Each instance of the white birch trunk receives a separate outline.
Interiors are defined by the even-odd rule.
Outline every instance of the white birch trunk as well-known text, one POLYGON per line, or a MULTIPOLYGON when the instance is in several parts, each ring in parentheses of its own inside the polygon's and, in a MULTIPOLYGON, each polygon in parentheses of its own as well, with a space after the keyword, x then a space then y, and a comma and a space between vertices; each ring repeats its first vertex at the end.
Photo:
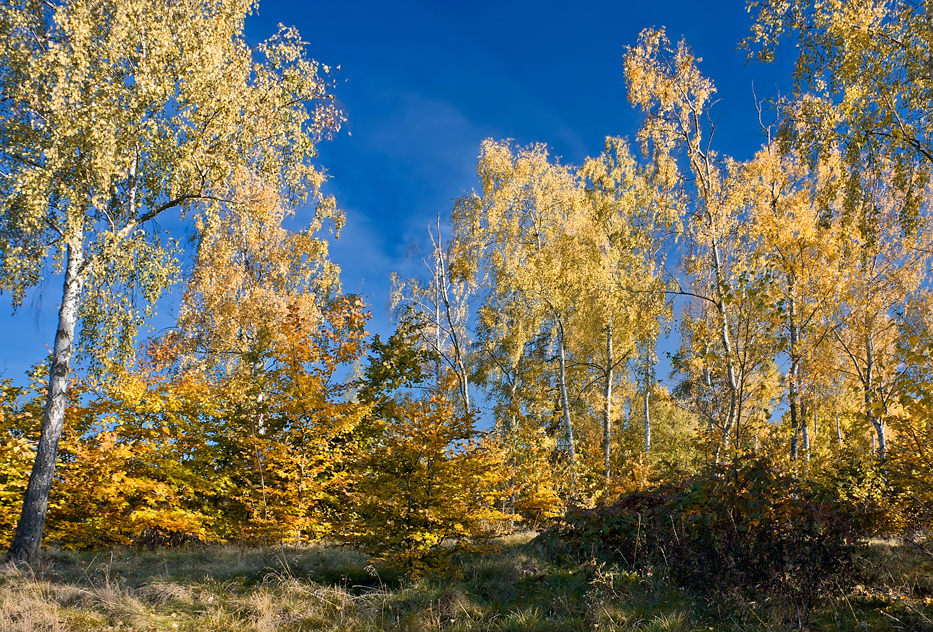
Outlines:
POLYGON ((603 419, 603 446, 604 470, 606 483, 608 486, 611 476, 610 451, 611 445, 611 409, 613 378, 613 371, 614 361, 612 339, 612 322, 610 317, 607 327, 607 353, 606 380, 604 392, 605 400, 605 405, 603 419))
POLYGON ((559 323, 559 334, 558 338, 559 350, 559 374, 560 390, 567 444, 568 444, 568 457, 572 469, 575 465, 575 448, 573 431, 569 407, 569 401, 566 383, 566 353, 564 343, 563 327, 559 323))
POLYGON ((83 262, 83 245, 79 242, 68 247, 65 279, 54 348, 51 361, 45 410, 36 456, 25 494, 21 515, 7 558, 15 562, 34 562, 38 560, 58 452, 58 447, 63 428, 67 403, 67 395, 70 366, 74 353, 74 340, 84 279, 82 272, 83 262))

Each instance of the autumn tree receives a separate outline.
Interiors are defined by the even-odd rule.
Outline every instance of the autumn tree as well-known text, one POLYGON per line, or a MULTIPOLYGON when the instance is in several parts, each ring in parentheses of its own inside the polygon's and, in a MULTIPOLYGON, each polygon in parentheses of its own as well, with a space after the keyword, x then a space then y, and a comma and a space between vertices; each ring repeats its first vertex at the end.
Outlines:
POLYGON ((195 264, 186 287, 176 327, 150 344, 150 362, 139 369, 150 393, 124 395, 112 413, 128 430, 139 422, 168 425, 161 413, 177 407, 169 401, 175 393, 178 400, 195 403, 190 411, 168 414, 180 423, 171 434, 200 436, 207 442, 173 451, 178 462, 214 461, 216 477, 228 480, 231 488, 222 514, 232 534, 248 539, 313 537, 328 530, 320 509, 345 472, 345 449, 365 407, 351 401, 341 401, 350 385, 335 378, 339 369, 361 358, 368 314, 359 298, 340 294, 337 268, 327 257, 327 243, 319 233, 329 224, 341 225, 342 215, 329 203, 321 205, 305 230, 290 230, 282 224, 294 214, 270 185, 246 172, 237 177, 224 205, 214 215, 198 218, 199 239, 195 264), (138 399, 159 399, 163 405, 140 419, 138 399), (190 390, 200 384, 202 395, 190 390))
POLYGON ((401 317, 413 316, 423 321, 423 327, 419 329, 423 343, 435 356, 435 383, 440 385, 443 373, 449 370, 455 375, 459 400, 466 413, 471 412, 471 404, 469 370, 469 354, 470 338, 466 323, 470 315, 469 307, 470 289, 465 281, 452 275, 450 244, 445 241, 439 215, 436 226, 429 228, 431 251, 429 255, 421 257, 421 262, 428 270, 427 278, 414 277, 406 279, 392 272, 391 308, 401 317))
POLYGON ((787 100, 793 114, 786 122, 785 130, 812 151, 836 145, 840 147, 848 163, 856 168, 865 157, 881 152, 886 154, 895 172, 915 164, 919 160, 933 167, 933 125, 927 113, 933 96, 933 54, 931 28, 933 9, 928 2, 841 0, 837 2, 754 0, 747 3, 749 10, 755 17, 752 33, 743 43, 755 59, 772 62, 779 48, 794 42, 795 64, 795 94, 787 100))
POLYGON ((804 401, 812 401, 813 385, 832 379, 832 367, 823 367, 827 371, 803 373, 803 367, 812 365, 820 352, 817 345, 830 346, 832 335, 824 322, 831 309, 829 302, 840 280, 831 271, 837 268, 840 226, 828 219, 831 209, 838 206, 840 172, 838 154, 828 156, 811 170, 798 156, 771 139, 742 169, 742 186, 749 205, 749 219, 746 238, 750 245, 750 256, 762 260, 771 271, 771 305, 769 311, 779 327, 781 344, 789 364, 786 377, 786 396, 792 436, 790 458, 796 461, 802 434, 806 456, 809 460, 809 436, 804 401))
POLYGON ((713 132, 710 113, 715 85, 698 70, 698 60, 684 40, 672 48, 663 30, 649 29, 642 32, 637 45, 628 49, 625 58, 625 71, 630 101, 646 116, 638 136, 646 150, 663 156, 668 155, 683 162, 679 175, 688 194, 684 225, 688 251, 683 260, 684 271, 694 287, 685 288, 673 277, 674 292, 697 300, 696 315, 682 321, 687 349, 679 366, 690 376, 688 390, 696 396, 716 385, 719 395, 707 399, 707 419, 716 429, 720 448, 730 449, 741 429, 743 411, 751 397, 760 409, 766 408, 768 397, 759 387, 768 380, 770 351, 773 340, 760 318, 768 283, 768 272, 749 261, 739 232, 744 218, 739 190, 739 163, 716 152, 711 146, 713 132))
POLYGON ((842 209, 838 220, 844 229, 838 284, 833 299, 833 337, 846 361, 847 373, 862 395, 864 416, 875 431, 879 458, 884 459, 887 453, 886 418, 897 398, 898 363, 896 359, 897 328, 899 317, 911 303, 910 299, 928 282, 933 228, 929 214, 930 204, 928 179, 924 171, 904 180, 880 164, 877 169, 864 169, 860 175, 858 196, 842 209))
POLYGON ((457 273, 471 285, 482 289, 483 299, 477 314, 484 331, 500 339, 513 338, 507 345, 513 355, 508 364, 514 365, 529 342, 542 335, 553 341, 558 367, 556 386, 559 396, 564 447, 571 468, 576 464, 576 449, 568 377, 568 342, 584 279, 593 260, 573 237, 585 226, 583 190, 571 168, 550 163, 544 147, 514 148, 509 144, 488 140, 483 143, 477 169, 483 192, 462 197, 455 206, 453 221, 457 252, 457 273))
POLYGON ((766 1, 748 3, 756 18, 751 35, 743 42, 757 60, 772 61, 777 49, 791 39, 796 40, 795 91, 781 104, 790 113, 781 132, 811 164, 835 152, 841 156, 842 203, 836 216, 843 228, 845 263, 850 269, 841 284, 840 309, 836 316, 835 338, 864 397, 864 413, 876 432, 881 457, 886 453, 883 414, 893 398, 893 319, 900 303, 913 291, 928 245, 929 206, 927 188, 933 161, 933 131, 928 114, 933 91, 933 64, 930 4, 889 1, 867 3, 856 0, 828 3, 801 0, 785 3, 766 1))
MULTIPOLYGON (((647 165, 640 165, 623 138, 606 138, 604 151, 600 156, 586 161, 581 169, 581 176, 586 179, 592 238, 596 242, 600 262, 590 280, 592 287, 588 294, 594 298, 584 302, 584 308, 592 310, 587 320, 605 328, 606 353, 602 373, 604 378, 603 461, 606 479, 611 477, 611 438, 613 373, 640 350, 646 361, 651 358, 662 327, 671 317, 670 304, 666 295, 665 265, 668 245, 678 230, 680 198, 675 166, 668 155, 658 153, 647 165)), ((649 399, 654 385, 653 378, 638 368, 635 382, 644 381, 646 437, 650 436, 649 399), (646 380, 637 379, 643 373, 646 380)), ((646 439, 646 451, 650 449, 650 439, 646 439)))
POLYGON ((385 343, 375 338, 368 364, 359 383, 358 398, 370 407, 358 433, 361 449, 353 467, 348 492, 353 500, 346 513, 342 533, 368 551, 415 574, 442 561, 456 551, 471 547, 473 539, 490 534, 498 522, 510 518, 498 510, 496 501, 502 496, 505 474, 499 442, 491 433, 480 433, 475 427, 475 415, 457 407, 448 394, 457 378, 451 370, 445 368, 441 384, 433 383, 436 355, 423 347, 422 321, 407 318, 385 343))
POLYGON ((315 198, 322 177, 310 164, 317 138, 335 129, 341 119, 328 95, 320 66, 307 58, 297 32, 285 29, 253 50, 244 41, 242 24, 255 3, 235 0, 186 0, 168 5, 150 0, 69 2, 21 1, 6 3, 0 11, 0 67, 2 160, 4 174, 0 207, 0 289, 9 292, 15 305, 52 270, 64 271, 63 295, 51 366, 46 411, 34 467, 9 558, 34 561, 38 554, 66 406, 66 396, 78 325, 90 357, 113 357, 128 353, 135 327, 151 307, 133 308, 129 297, 138 297, 151 306, 174 275, 174 242, 154 222, 168 212, 214 214, 232 176, 247 170, 265 179, 295 205, 310 193, 315 198))
POLYGON ((905 514, 909 514, 910 527, 923 524, 928 530, 933 521, 933 483, 930 479, 930 473, 933 469, 933 321, 933 297, 927 289, 912 297, 900 323, 897 348, 899 369, 897 390, 899 409, 889 417, 891 425, 900 439, 896 452, 898 458, 894 468, 906 501, 905 514))

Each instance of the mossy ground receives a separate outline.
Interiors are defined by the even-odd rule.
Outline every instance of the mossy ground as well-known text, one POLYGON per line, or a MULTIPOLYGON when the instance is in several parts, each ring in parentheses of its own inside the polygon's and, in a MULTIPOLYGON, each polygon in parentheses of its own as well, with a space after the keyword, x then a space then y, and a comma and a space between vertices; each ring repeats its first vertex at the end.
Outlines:
POLYGON ((876 542, 866 560, 878 581, 826 600, 807 612, 776 597, 755 602, 739 596, 704 597, 670 584, 660 569, 636 571, 597 560, 562 561, 528 534, 503 539, 494 553, 463 556, 446 569, 412 580, 373 564, 364 554, 334 546, 240 548, 228 546, 147 551, 119 550, 91 553, 51 552, 37 568, 0 566, 0 631, 12 632, 28 630, 281 631, 449 630, 453 631, 666 630, 689 631, 728 630, 933 630, 933 581, 928 560, 898 544, 876 542))

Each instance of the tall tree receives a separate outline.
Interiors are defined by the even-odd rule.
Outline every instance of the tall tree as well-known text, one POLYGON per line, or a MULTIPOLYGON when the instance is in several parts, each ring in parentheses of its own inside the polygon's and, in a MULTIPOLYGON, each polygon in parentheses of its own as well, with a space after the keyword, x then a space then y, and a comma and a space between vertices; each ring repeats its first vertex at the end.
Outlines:
MULTIPOLYGON (((576 460, 576 446, 568 381, 568 342, 574 322, 578 299, 592 260, 573 237, 586 225, 584 191, 572 169, 549 161, 545 147, 514 148, 508 144, 488 140, 483 143, 477 169, 483 192, 463 197, 456 204, 453 221, 456 244, 457 273, 475 287, 482 287, 483 303, 479 310, 479 319, 484 331, 498 338, 515 338, 508 346, 514 354, 523 353, 528 343, 545 333, 556 348, 558 367, 556 386, 559 397, 566 453, 572 468, 576 460)), ((517 356, 509 364, 516 365, 517 356)))
POLYGON ((827 3, 802 0, 787 2, 764 0, 748 3, 757 16, 751 34, 744 43, 758 60, 772 61, 778 47, 792 38, 799 52, 795 64, 795 92, 784 104, 791 114, 782 132, 812 164, 833 152, 842 155, 844 200, 836 218, 845 229, 845 262, 849 269, 837 301, 840 307, 835 317, 834 336, 863 395, 864 413, 875 429, 882 458, 886 452, 883 415, 892 397, 893 320, 898 304, 908 298, 929 247, 929 206, 927 188, 933 164, 933 122, 928 114, 933 97, 933 3, 898 0, 843 0, 827 3), (907 282, 892 293, 892 283, 907 282))
POLYGON ((658 154, 649 165, 639 165, 625 141, 619 138, 606 138, 604 153, 586 161, 579 174, 585 179, 590 229, 578 238, 594 244, 588 250, 599 258, 587 280, 586 298, 581 297, 581 336, 577 337, 582 361, 588 363, 603 381, 603 467, 606 480, 611 476, 611 451, 614 383, 622 373, 621 369, 639 347, 653 350, 662 325, 670 316, 670 305, 665 294, 666 284, 664 277, 666 246, 679 221, 679 200, 675 166, 667 154, 658 154))
POLYGON ((293 204, 316 192, 323 177, 310 164, 317 138, 337 128, 340 120, 317 64, 307 58, 297 32, 285 29, 253 51, 243 40, 244 19, 256 4, 248 0, 180 0, 169 5, 153 0, 93 0, 52 2, 15 0, 0 7, 0 164, 4 173, 0 183, 0 290, 10 292, 15 306, 51 270, 64 270, 63 295, 51 365, 47 404, 36 458, 9 558, 33 561, 38 555, 62 427, 78 322, 88 350, 97 358, 127 353, 141 315, 122 297, 139 296, 151 305, 173 275, 172 243, 155 222, 170 211, 215 213, 233 175, 248 170, 266 179, 293 204))
MULTIPOLYGON (((673 48, 663 29, 647 29, 640 34, 638 44, 627 50, 624 63, 630 101, 646 115, 639 137, 646 150, 661 156, 674 155, 684 162, 680 177, 689 196, 684 225, 689 248, 683 267, 695 286, 686 290, 678 286, 677 293, 692 297, 701 303, 699 320, 684 320, 685 325, 698 325, 687 337, 696 348, 692 354, 699 362, 714 365, 704 369, 707 377, 719 376, 725 388, 726 401, 718 409, 715 421, 724 448, 729 446, 742 421, 743 398, 748 394, 745 385, 761 362, 760 354, 751 345, 761 342, 754 314, 761 289, 766 282, 764 271, 747 267, 738 233, 742 221, 740 200, 736 198, 738 165, 734 160, 720 155, 710 147, 714 131, 710 112, 716 87, 698 70, 698 60, 684 40, 673 48)), ((676 163, 671 159, 668 169, 673 171, 676 163)))
POLYGON ((836 275, 840 279, 833 297, 833 310, 830 316, 834 339, 842 356, 847 359, 848 375, 862 393, 863 414, 876 432, 879 458, 884 459, 887 453, 886 420, 891 403, 896 401, 897 383, 896 338, 899 315, 910 305, 910 298, 929 282, 933 239, 933 220, 930 216, 931 203, 928 179, 925 170, 906 180, 898 176, 894 167, 886 168, 884 162, 878 166, 867 165, 859 175, 858 190, 841 210, 838 220, 844 228, 842 250, 836 275))
POLYGON ((752 33, 743 43, 757 59, 770 62, 781 45, 795 45, 795 94, 790 100, 794 115, 787 119, 786 130, 812 150, 838 145, 851 165, 858 165, 864 156, 883 150, 897 171, 921 161, 933 167, 933 123, 928 114, 933 95, 933 5, 925 0, 841 0, 830 2, 811 0, 749 0, 747 9, 755 15, 752 33))
MULTIPOLYGON (((829 309, 827 299, 832 296, 839 279, 831 273, 837 266, 840 226, 830 220, 829 214, 839 203, 838 189, 841 172, 838 153, 829 155, 811 170, 793 151, 787 151, 771 139, 744 167, 742 179, 750 206, 747 233, 752 257, 760 260, 772 270, 772 313, 778 324, 788 361, 786 396, 792 436, 790 459, 798 459, 800 431, 808 444, 807 422, 803 415, 802 398, 808 390, 802 367, 820 344, 829 344, 831 336, 824 323, 829 309)), ((809 375, 810 382, 829 376, 809 375)))

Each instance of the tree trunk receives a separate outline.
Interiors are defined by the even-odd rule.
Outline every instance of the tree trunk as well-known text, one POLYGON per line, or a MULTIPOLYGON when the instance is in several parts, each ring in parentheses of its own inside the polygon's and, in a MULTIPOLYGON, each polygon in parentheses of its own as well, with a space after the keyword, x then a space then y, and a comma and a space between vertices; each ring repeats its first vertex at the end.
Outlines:
MULTIPOLYGON (((721 258, 718 241, 714 239, 712 243, 712 255, 716 285, 716 299, 715 304, 721 320, 720 334, 723 347, 723 351, 727 364, 727 373, 729 392, 729 408, 723 426, 723 444, 719 447, 728 450, 729 436, 733 427, 737 422, 736 416, 738 405, 738 379, 734 360, 735 354, 731 337, 728 315, 725 308, 726 302, 721 258)), ((713 226, 712 214, 707 211, 711 229, 713 226)), ((716 460, 718 464, 720 457, 720 450, 717 449, 716 460)))
POLYGON ((612 322, 610 317, 607 327, 607 358, 605 392, 605 404, 603 422, 603 447, 604 469, 606 484, 608 485, 611 475, 610 459, 611 425, 611 405, 613 378, 613 367, 614 361, 612 339, 612 322))
POLYGON ((803 444, 806 460, 810 461, 810 447, 811 449, 808 423, 806 415, 806 406, 804 402, 801 402, 801 427, 803 444))
POLYGON ((650 404, 650 396, 653 385, 653 361, 650 348, 646 346, 645 350, 644 381, 645 392, 644 395, 644 415, 643 419, 644 425, 644 448, 646 454, 650 454, 651 448, 651 429, 650 412, 649 408, 650 404))
POLYGON ((865 335, 867 364, 863 386, 864 392, 865 413, 872 425, 877 435, 877 457, 883 462, 886 458, 886 450, 885 421, 883 415, 880 416, 875 414, 872 400, 872 390, 874 389, 873 374, 874 370, 873 353, 873 346, 870 336, 865 335))
MULTIPOLYGON (((799 431, 800 423, 798 411, 798 386, 799 372, 798 335, 796 319, 796 306, 792 296, 789 300, 789 308, 788 313, 789 343, 790 347, 788 351, 791 362, 788 378, 788 400, 792 435, 790 460, 797 460, 799 455, 799 431)), ((789 293, 793 294, 794 286, 793 277, 788 276, 789 293)))
POLYGON ((564 343, 563 327, 559 323, 559 334, 558 338, 559 348, 559 374, 561 401, 563 412, 563 419, 565 427, 569 461, 572 468, 575 466, 575 450, 574 439, 569 407, 569 401, 566 384, 566 355, 564 343))
POLYGON ((457 372, 459 381, 459 385, 466 413, 471 414, 471 407, 468 383, 468 378, 466 369, 462 361, 458 359, 457 364, 457 372))
POLYGON ((650 394, 650 389, 646 388, 645 394, 644 411, 644 425, 645 447, 645 453, 650 455, 651 445, 651 429, 649 408, 650 394))
POLYGON ((21 515, 8 555, 9 561, 35 563, 39 558, 40 548, 47 512, 50 493, 66 411, 69 370, 74 351, 74 337, 78 315, 78 309, 83 287, 83 247, 81 243, 67 247, 67 265, 54 349, 50 367, 47 397, 40 437, 34 464, 25 494, 21 515))
POLYGON ((842 448, 843 444, 843 438, 841 428, 840 420, 840 416, 837 411, 835 415, 836 421, 836 428, 837 440, 839 448, 842 448))

